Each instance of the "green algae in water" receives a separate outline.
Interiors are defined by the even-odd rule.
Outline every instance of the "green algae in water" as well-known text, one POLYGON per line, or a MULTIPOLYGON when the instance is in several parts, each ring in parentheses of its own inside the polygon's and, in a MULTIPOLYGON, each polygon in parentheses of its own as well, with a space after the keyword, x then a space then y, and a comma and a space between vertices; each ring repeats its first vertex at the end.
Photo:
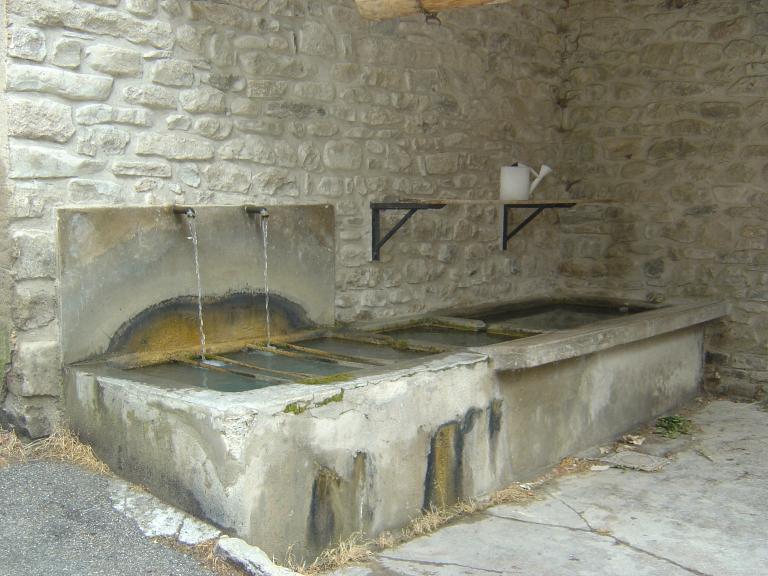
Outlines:
POLYGON ((323 351, 333 354, 337 354, 382 360, 407 360, 414 359, 428 355, 428 352, 420 352, 407 349, 401 350, 396 349, 387 344, 375 344, 368 342, 351 340, 329 337, 324 337, 294 342, 303 347, 323 351))
POLYGON ((349 381, 352 377, 352 374, 348 373, 339 373, 326 376, 319 377, 309 378, 302 380, 297 381, 298 384, 315 385, 330 384, 332 383, 349 381))
POLYGON ((134 380, 139 380, 147 384, 165 388, 190 388, 207 389, 222 392, 240 392, 264 388, 280 384, 272 380, 261 380, 237 374, 218 371, 189 365, 173 363, 163 364, 121 371, 124 377, 134 380))
POLYGON ((514 339, 516 337, 498 334, 490 334, 485 332, 443 327, 439 326, 427 325, 389 331, 384 334, 400 340, 411 339, 415 341, 464 347, 473 346, 484 346, 514 339))
POLYGON ((289 357, 269 352, 252 350, 226 354, 225 357, 233 360, 247 363, 274 370, 279 370, 317 375, 318 377, 334 375, 340 373, 347 373, 354 368, 342 365, 327 360, 304 358, 289 357))

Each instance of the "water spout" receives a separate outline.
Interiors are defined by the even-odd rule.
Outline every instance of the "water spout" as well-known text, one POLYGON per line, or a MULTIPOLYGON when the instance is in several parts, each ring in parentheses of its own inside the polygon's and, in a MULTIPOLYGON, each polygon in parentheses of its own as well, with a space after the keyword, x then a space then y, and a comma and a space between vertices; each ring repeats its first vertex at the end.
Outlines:
POLYGON ((183 212, 175 212, 186 214, 188 227, 193 246, 194 257, 197 288, 197 302, 200 340, 200 358, 202 362, 206 362, 205 353, 206 355, 206 340, 204 326, 202 304, 202 291, 200 267, 199 256, 198 237, 196 227, 196 215, 194 209, 188 208, 183 212))
POLYGON ((184 215, 188 218, 192 219, 196 217, 196 213, 194 208, 188 206, 178 205, 174 205, 172 209, 174 214, 184 215))
POLYGON ((262 219, 270 217, 267 208, 258 206, 250 205, 246 205, 245 210, 247 214, 258 214, 262 219))
POLYGON ((260 224, 263 242, 264 272, 265 315, 266 333, 266 347, 271 349, 271 326, 269 300, 268 263, 268 223, 269 213, 267 208, 253 205, 246 205, 245 208, 246 213, 252 215, 257 213, 260 217, 260 224))

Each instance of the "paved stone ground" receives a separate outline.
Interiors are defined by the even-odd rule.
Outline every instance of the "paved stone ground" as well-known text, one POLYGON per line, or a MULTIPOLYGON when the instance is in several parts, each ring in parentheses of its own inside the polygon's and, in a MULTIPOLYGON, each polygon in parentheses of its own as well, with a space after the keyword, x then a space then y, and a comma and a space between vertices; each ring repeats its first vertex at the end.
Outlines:
POLYGON ((652 576, 760 576, 768 573, 768 413, 761 405, 715 401, 691 417, 700 428, 693 436, 671 441, 655 436, 639 449, 657 456, 670 454, 671 460, 662 471, 653 473, 614 469, 566 477, 546 488, 546 498, 526 506, 499 505, 471 518, 381 554, 371 564, 339 570, 335 576, 443 576, 495 574, 537 576, 615 575, 652 576))
POLYGON ((213 576, 211 572, 199 565, 189 556, 154 542, 143 534, 136 522, 113 509, 110 493, 114 491, 115 482, 67 464, 48 462, 33 462, 0 468, 0 576, 123 576, 213 576))

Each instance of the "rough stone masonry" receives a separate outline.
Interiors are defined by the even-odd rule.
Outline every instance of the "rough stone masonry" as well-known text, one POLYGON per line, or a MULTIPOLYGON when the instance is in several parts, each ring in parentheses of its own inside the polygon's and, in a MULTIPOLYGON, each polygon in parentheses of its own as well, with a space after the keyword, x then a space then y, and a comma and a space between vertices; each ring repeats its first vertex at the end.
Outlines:
POLYGON ((376 23, 362 21, 352 0, 5 0, 1 77, 4 89, 0 117, 0 183, 0 360, 8 369, 0 394, 3 418, 36 437, 50 432, 58 419, 60 381, 54 209, 61 206, 328 202, 335 206, 337 225, 337 313, 340 320, 415 312, 438 306, 583 290, 661 301, 683 296, 722 296, 735 301, 733 318, 712 331, 708 343, 712 385, 740 395, 759 394, 768 378, 768 270, 766 104, 768 1, 658 0, 628 3, 617 0, 523 1, 443 13, 439 28, 414 17, 376 23), (498 193, 498 167, 515 160, 555 165, 561 182, 548 182, 541 194, 612 199, 616 201, 544 216, 513 240, 510 252, 499 251, 497 210, 487 206, 450 207, 417 216, 383 249, 381 263, 370 263, 369 202, 400 197, 494 199, 498 193))
POLYGON ((55 233, 55 207, 84 205, 332 203, 337 219, 337 308, 339 319, 417 312, 431 306, 546 292, 556 274, 556 230, 546 224, 520 240, 513 254, 498 251, 496 209, 486 207, 451 208, 413 221, 383 251, 382 263, 370 263, 370 201, 405 196, 425 197, 492 198, 497 194, 498 167, 512 158, 537 163, 558 157, 553 93, 559 81, 556 63, 560 42, 553 18, 559 3, 524 2, 496 8, 446 14, 441 27, 425 26, 422 17, 372 24, 360 19, 353 1, 261 0, 9 0, 5 3, 7 56, 4 60, 8 150, 7 239, 13 254, 7 285, 13 341, 13 358, 1 397, 3 418, 35 437, 49 433, 57 420, 60 392, 55 233))

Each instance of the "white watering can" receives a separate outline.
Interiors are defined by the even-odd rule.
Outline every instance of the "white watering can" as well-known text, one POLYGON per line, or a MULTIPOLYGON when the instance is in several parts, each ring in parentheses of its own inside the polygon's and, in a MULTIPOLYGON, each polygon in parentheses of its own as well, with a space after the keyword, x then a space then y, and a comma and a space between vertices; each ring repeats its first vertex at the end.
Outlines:
POLYGON ((503 202, 525 200, 529 199, 532 193, 546 175, 552 172, 552 168, 546 165, 542 165, 538 173, 528 166, 521 163, 517 163, 514 165, 501 167, 500 186, 500 198, 503 202), (536 177, 534 181, 530 181, 531 174, 536 177))

